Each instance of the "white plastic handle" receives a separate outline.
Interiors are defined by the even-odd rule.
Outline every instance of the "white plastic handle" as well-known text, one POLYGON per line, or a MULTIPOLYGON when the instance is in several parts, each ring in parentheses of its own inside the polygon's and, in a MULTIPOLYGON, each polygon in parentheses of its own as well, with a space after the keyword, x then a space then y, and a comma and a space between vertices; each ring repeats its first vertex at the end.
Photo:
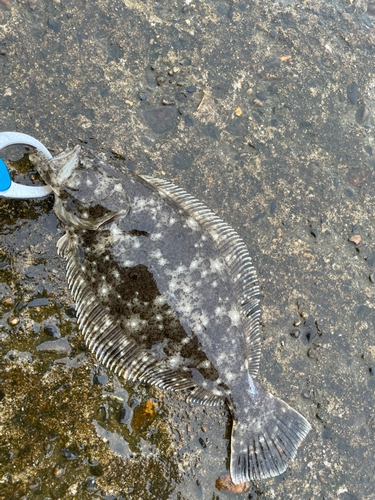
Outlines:
MULTIPOLYGON (((0 192, 0 197, 19 199, 26 199, 43 197, 51 193, 52 189, 48 186, 28 186, 16 183, 12 181, 10 186, 7 190, 0 192)), ((43 153, 49 159, 53 157, 43 144, 34 138, 26 134, 15 132, 0 132, 0 151, 6 147, 13 145, 25 145, 34 147, 43 153)))

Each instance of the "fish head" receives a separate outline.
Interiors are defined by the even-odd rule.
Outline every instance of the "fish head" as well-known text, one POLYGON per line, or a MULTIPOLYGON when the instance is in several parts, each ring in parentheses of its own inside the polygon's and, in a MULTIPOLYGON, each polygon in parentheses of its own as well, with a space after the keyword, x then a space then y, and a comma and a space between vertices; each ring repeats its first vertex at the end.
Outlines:
POLYGON ((121 178, 107 168, 105 162, 91 151, 77 145, 72 149, 68 149, 58 156, 51 159, 47 158, 43 153, 38 151, 30 156, 30 160, 34 163, 43 180, 51 187, 55 195, 54 211, 63 223, 81 228, 95 230, 111 222, 128 213, 130 206, 128 195, 122 184, 121 178))

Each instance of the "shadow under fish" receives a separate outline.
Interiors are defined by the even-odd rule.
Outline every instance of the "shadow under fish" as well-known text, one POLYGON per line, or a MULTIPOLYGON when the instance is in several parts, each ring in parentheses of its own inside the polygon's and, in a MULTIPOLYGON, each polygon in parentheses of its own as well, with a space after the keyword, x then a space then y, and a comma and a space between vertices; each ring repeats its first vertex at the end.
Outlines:
POLYGON ((54 212, 65 225, 66 233, 57 243, 58 251, 67 261, 67 280, 76 304, 79 324, 87 344, 102 364, 128 380, 141 380, 167 389, 188 391, 188 399, 213 406, 226 399, 233 417, 230 472, 235 484, 255 479, 275 476, 285 471, 289 461, 295 458, 298 446, 310 430, 308 421, 284 402, 263 390, 254 380, 259 370, 260 350, 259 323, 260 319, 259 290, 256 273, 244 243, 236 232, 199 201, 172 183, 151 177, 136 175, 100 154, 96 156, 89 150, 78 146, 49 161, 40 151, 30 156, 44 180, 52 189, 55 195, 54 212))

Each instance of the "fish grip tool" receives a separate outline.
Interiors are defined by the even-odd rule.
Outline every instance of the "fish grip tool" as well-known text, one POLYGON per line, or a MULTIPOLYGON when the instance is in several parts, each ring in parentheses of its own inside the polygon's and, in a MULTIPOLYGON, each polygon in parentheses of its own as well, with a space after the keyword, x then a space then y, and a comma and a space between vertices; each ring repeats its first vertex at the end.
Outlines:
MULTIPOLYGON (((51 188, 48 186, 27 186, 13 182, 11 178, 7 167, 3 160, 0 157, 0 198, 25 199, 32 199, 44 197, 52 192, 51 188)), ((25 145, 33 147, 42 152, 48 159, 52 158, 51 154, 43 144, 33 137, 26 134, 15 132, 0 132, 0 151, 5 148, 12 145, 25 145)))

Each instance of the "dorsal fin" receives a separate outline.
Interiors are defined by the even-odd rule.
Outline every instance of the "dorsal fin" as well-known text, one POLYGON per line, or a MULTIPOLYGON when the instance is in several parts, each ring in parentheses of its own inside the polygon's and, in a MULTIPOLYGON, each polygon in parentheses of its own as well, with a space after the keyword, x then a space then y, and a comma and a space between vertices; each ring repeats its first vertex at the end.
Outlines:
POLYGON ((255 285, 258 280, 245 244, 236 231, 198 200, 177 186, 170 182, 148 176, 140 176, 162 194, 164 199, 168 197, 172 200, 191 217, 199 223, 211 237, 227 265, 228 269, 233 281, 238 300, 238 304, 241 315, 247 351, 248 369, 252 377, 256 376, 259 368, 260 354, 260 346, 259 323, 260 319, 259 294, 259 286, 255 285))

